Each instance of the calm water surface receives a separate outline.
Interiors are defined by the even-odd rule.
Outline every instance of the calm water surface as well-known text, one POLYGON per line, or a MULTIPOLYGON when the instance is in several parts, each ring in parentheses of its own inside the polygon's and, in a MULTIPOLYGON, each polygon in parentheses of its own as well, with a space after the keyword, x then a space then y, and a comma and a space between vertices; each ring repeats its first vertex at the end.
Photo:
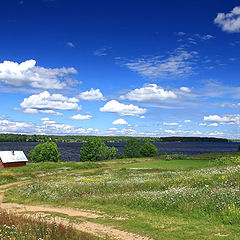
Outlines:
MULTIPOLYGON (((233 152, 237 150, 239 143, 212 143, 206 142, 202 143, 198 142, 190 143, 181 143, 175 142, 169 143, 161 143, 157 142, 159 143, 154 143, 158 150, 160 155, 165 152, 172 154, 193 154, 204 153, 227 152, 233 152)), ((57 143, 59 151, 61 152, 63 161, 79 161, 79 154, 81 147, 83 143, 78 142, 76 143, 57 143)), ((24 151, 26 155, 39 143, 25 142, 0 142, 0 151, 5 150, 20 150, 24 151)), ((125 143, 120 142, 116 143, 107 143, 108 146, 113 146, 119 149, 119 153, 123 153, 125 143)))

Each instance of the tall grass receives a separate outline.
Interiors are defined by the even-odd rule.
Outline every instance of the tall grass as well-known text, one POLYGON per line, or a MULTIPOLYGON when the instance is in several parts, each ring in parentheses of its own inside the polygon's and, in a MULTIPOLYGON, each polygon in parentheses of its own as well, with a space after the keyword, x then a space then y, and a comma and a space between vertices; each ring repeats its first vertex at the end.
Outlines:
POLYGON ((5 210, 0 210, 0 240, 92 240, 96 239, 96 238, 86 233, 81 233, 75 230, 69 226, 65 226, 61 224, 51 223, 45 222, 42 218, 35 219, 28 217, 20 215, 15 215, 11 213, 7 213, 5 210))

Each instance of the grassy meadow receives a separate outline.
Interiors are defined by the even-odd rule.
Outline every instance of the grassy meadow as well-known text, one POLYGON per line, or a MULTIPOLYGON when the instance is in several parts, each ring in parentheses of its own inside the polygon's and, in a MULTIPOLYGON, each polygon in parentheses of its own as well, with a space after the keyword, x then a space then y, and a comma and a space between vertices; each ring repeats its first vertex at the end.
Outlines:
MULTIPOLYGON (((236 153, 223 153, 221 154, 204 154, 196 156, 185 156, 181 155, 167 156, 161 156, 156 158, 124 159, 93 163, 57 163, 29 164, 25 167, 0 171, 0 185, 10 182, 27 180, 29 182, 17 187, 12 187, 6 192, 4 201, 35 205, 43 204, 48 205, 87 209, 101 212, 111 217, 91 219, 88 221, 114 226, 119 229, 156 239, 240 239, 240 166, 237 161, 217 161, 221 157, 225 159, 239 159, 240 155, 236 153)), ((76 222, 84 220, 81 218, 72 218, 76 222)))

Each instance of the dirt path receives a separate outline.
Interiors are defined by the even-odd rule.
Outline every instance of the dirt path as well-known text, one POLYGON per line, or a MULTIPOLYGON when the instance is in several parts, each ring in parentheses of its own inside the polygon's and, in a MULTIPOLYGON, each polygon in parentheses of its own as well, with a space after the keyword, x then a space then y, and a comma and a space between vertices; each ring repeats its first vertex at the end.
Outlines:
MULTIPOLYGON (((17 183, 12 183, 0 186, 0 208, 17 213, 25 212, 29 212, 34 213, 39 215, 39 213, 44 212, 58 213, 65 214, 71 217, 81 217, 93 219, 102 218, 108 218, 111 217, 105 214, 97 213, 90 211, 77 209, 67 208, 61 208, 45 206, 34 206, 12 203, 3 203, 4 193, 10 187, 24 184, 25 182, 19 182, 17 183)), ((48 216, 48 219, 44 219, 48 222, 52 222, 54 221, 57 223, 61 223, 65 225, 71 224, 72 227, 83 232, 86 232, 99 237, 106 237, 106 235, 112 239, 125 240, 150 240, 149 238, 140 236, 136 234, 131 233, 116 229, 112 227, 101 224, 95 223, 89 221, 85 221, 80 223, 71 223, 68 219, 60 217, 51 217, 51 215, 45 214, 43 215, 48 216)), ((26 215, 33 216, 30 214, 25 214, 26 215)), ((119 218, 120 221, 123 218, 119 218)), ((119 219, 114 218, 115 220, 119 219)))

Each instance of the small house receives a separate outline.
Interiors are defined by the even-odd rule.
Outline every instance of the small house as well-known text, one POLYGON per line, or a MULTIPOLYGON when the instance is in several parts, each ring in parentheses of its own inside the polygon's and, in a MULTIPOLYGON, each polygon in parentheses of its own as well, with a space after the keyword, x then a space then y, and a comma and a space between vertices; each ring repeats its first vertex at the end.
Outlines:
POLYGON ((25 166, 28 161, 28 160, 23 151, 0 151, 0 168, 12 168, 21 166, 25 166))

